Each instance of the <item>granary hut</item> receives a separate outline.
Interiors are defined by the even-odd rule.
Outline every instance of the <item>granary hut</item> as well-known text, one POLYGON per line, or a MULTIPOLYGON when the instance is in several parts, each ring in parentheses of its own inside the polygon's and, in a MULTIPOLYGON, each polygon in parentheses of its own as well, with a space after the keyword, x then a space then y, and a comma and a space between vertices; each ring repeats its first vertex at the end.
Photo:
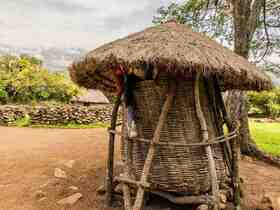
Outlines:
POLYGON ((207 204, 216 209, 220 208, 220 191, 232 188, 234 192, 233 200, 235 205, 239 205, 238 150, 238 143, 235 139, 238 135, 238 127, 228 118, 223 102, 221 92, 229 89, 250 90, 266 90, 271 88, 271 80, 256 68, 256 66, 202 34, 193 31, 188 26, 171 22, 148 28, 144 31, 132 34, 126 37, 104 45, 92 51, 83 59, 74 63, 70 68, 71 77, 78 84, 87 88, 93 88, 115 93, 119 96, 113 111, 109 145, 108 167, 106 180, 107 204, 111 204, 113 180, 121 182, 123 187, 124 202, 126 210, 138 210, 142 208, 145 192, 150 192, 161 196, 175 203, 182 204, 207 204), (122 157, 124 164, 123 173, 119 176, 113 176, 113 155, 114 135, 121 135, 122 157), (123 121, 122 132, 115 131, 115 122, 119 103, 123 103, 123 121), (223 130, 224 121, 227 124, 229 131, 226 135, 223 130), (137 188, 137 193, 133 195, 130 189, 137 188), (133 205, 131 196, 135 196, 135 201, 133 205))
POLYGON ((89 89, 80 95, 73 97, 71 101, 72 103, 85 105, 87 106, 91 105, 104 104, 109 104, 110 102, 106 96, 102 93, 102 91, 94 89, 89 89))

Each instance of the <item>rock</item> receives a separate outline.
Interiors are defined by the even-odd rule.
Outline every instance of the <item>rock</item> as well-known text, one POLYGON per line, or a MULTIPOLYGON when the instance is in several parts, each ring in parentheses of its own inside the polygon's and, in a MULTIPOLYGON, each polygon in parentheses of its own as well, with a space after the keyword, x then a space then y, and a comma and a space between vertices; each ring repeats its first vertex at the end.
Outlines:
POLYGON ((226 192, 222 192, 220 191, 219 195, 219 199, 220 203, 221 203, 225 204, 227 201, 227 199, 226 192))
POLYGON ((117 193, 122 194, 123 193, 122 184, 118 184, 115 188, 114 191, 117 193))
POLYGON ((65 166, 69 168, 73 168, 73 164, 74 165, 76 161, 74 160, 69 160, 68 162, 67 160, 64 164, 65 166))
POLYGON ((219 209, 226 209, 227 207, 226 203, 219 203, 218 207, 219 205, 219 209))
POLYGON ((34 196, 37 200, 41 200, 42 198, 46 197, 46 193, 41 190, 39 190, 35 192, 35 196, 34 196))
POLYGON ((196 210, 208 210, 208 208, 209 210, 208 205, 204 204, 200 205, 199 205, 196 210))
POLYGON ((37 201, 41 202, 47 200, 47 197, 42 197, 42 198, 37 201))
POLYGON ((58 178, 67 178, 66 172, 62 170, 59 168, 55 168, 54 172, 54 176, 58 178))
POLYGON ((39 186, 39 188, 44 188, 48 186, 49 184, 49 182, 45 183, 39 186))
POLYGON ((63 199, 59 200, 57 203, 61 205, 71 205, 75 204, 78 200, 82 198, 82 194, 80 193, 76 193, 72 195, 63 199))
POLYGON ((116 167, 123 167, 124 165, 123 161, 116 161, 116 167))
POLYGON ((101 195, 104 195, 106 192, 105 186, 103 185, 101 185, 101 186, 97 188, 96 192, 101 195))
POLYGON ((77 191, 79 188, 75 186, 71 186, 68 188, 74 191, 77 191))
POLYGON ((243 160, 247 161, 251 163, 254 162, 254 159, 251 157, 244 155, 242 156, 242 160, 243 160))
POLYGON ((280 210, 280 192, 266 192, 263 197, 261 203, 261 209, 266 210, 272 209, 273 210, 280 210))

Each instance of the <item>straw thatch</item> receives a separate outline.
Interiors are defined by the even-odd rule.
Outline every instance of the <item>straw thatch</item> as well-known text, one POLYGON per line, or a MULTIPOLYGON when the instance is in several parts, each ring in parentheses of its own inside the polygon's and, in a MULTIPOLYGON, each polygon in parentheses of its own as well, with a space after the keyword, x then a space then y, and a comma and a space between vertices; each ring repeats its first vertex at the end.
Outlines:
POLYGON ((70 68, 71 77, 77 83, 82 86, 89 88, 96 88, 108 91, 114 91, 116 87, 115 80, 112 70, 115 66, 121 64, 131 73, 132 72, 138 75, 143 75, 145 69, 153 70, 153 74, 158 71, 165 71, 171 74, 178 74, 182 76, 186 75, 190 72, 202 71, 204 76, 216 75, 225 89, 262 90, 271 88, 271 81, 266 75, 259 71, 255 65, 251 64, 245 59, 200 33, 194 32, 188 26, 172 22, 168 22, 157 26, 148 28, 145 30, 102 46, 89 53, 85 58, 73 64, 70 68))
POLYGON ((90 89, 84 94, 75 97, 70 101, 74 103, 91 104, 108 104, 110 103, 107 97, 99 90, 94 89, 90 89))

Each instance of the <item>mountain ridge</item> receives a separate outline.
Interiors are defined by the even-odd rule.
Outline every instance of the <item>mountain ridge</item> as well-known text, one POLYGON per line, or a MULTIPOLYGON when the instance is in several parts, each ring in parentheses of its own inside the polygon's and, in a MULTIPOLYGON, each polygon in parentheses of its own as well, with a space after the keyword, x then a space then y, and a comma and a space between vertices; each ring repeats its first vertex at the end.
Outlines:
POLYGON ((43 61, 43 66, 51 71, 63 71, 67 70, 67 67, 76 59, 82 56, 86 53, 86 50, 81 48, 69 48, 47 47, 30 48, 24 47, 15 47, 10 45, 4 44, 0 44, 0 55, 4 55, 6 54, 18 56, 23 54, 36 57, 43 61))

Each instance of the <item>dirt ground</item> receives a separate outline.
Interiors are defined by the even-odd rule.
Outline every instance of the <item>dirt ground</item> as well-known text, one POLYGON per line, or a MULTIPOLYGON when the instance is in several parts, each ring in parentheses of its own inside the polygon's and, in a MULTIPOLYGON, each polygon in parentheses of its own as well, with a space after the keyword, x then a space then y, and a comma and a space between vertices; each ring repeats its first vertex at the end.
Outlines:
MULTIPOLYGON (((0 210, 58 210, 62 209, 85 210, 106 210, 103 206, 103 196, 97 195, 96 190, 104 181, 107 140, 107 134, 105 129, 48 129, 14 128, 0 127, 0 142, 0 210), (56 203, 59 200, 73 194, 75 191, 69 188, 71 185, 80 188, 76 191, 82 193, 83 197, 76 203, 72 206, 62 206, 56 203), (54 178, 54 168, 59 168, 65 171, 67 175, 67 179, 54 178), (70 160, 76 161, 71 169, 64 164, 70 160), (46 199, 40 199, 41 194, 45 195, 46 199)), ((241 164, 241 170, 242 176, 246 184, 245 189, 246 193, 244 202, 247 206, 247 209, 255 209, 257 204, 260 200, 264 191, 280 191, 280 169, 275 168, 258 161, 243 160, 241 164)), ((167 210, 178 209, 187 209, 182 207, 167 206, 168 203, 161 202, 161 209, 167 210)), ((123 210, 119 207, 114 210, 123 210)), ((156 209, 151 206, 150 209, 156 209)))

